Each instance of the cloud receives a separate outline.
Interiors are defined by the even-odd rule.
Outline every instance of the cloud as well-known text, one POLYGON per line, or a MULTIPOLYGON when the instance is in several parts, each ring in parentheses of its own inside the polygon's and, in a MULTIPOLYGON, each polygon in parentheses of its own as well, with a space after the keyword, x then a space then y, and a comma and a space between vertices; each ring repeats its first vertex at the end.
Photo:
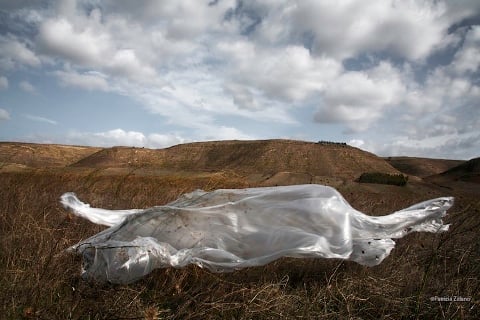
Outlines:
POLYGON ((172 73, 165 77, 166 82, 176 84, 173 85, 158 87, 133 86, 128 83, 117 83, 115 90, 122 94, 127 95, 138 101, 147 108, 149 112, 165 117, 169 123, 191 129, 216 128, 215 117, 234 117, 239 121, 246 119, 264 122, 286 123, 293 124, 294 120, 286 111, 285 107, 260 95, 255 96, 261 108, 257 110, 245 109, 235 105, 233 99, 225 95, 222 86, 222 79, 211 73, 206 72, 205 67, 192 66, 191 69, 179 71, 172 73))
POLYGON ((10 116, 9 112, 4 109, 0 108, 0 121, 6 120, 10 120, 10 116))
POLYGON ((164 148, 179 144, 181 144, 186 142, 188 141, 183 138, 175 134, 162 134, 154 133, 147 136, 147 146, 151 148, 164 148))
MULTIPOLYGON (((441 41, 450 24, 442 18, 446 11, 445 4, 423 1, 386 1, 382 0, 365 2, 361 1, 344 1, 338 2, 309 0, 300 2, 286 1, 280 4, 273 2, 268 2, 264 5, 266 14, 256 31, 256 35, 265 41, 275 44, 290 42, 304 43, 311 48, 313 53, 318 56, 325 55, 342 59, 349 58, 364 53, 387 52, 406 59, 413 60, 425 58, 441 41)), ((250 10, 259 3, 245 5, 243 10, 250 10)))
MULTIPOLYGON (((475 0, 463 1, 459 1, 449 0, 444 2, 447 8, 445 15, 451 23, 458 22, 464 22, 469 19, 473 18, 477 18, 480 11, 480 2, 475 0)), ((457 23, 457 28, 463 24, 461 23, 457 23)))
MULTIPOLYGON (((179 125, 186 126, 193 122, 199 122, 201 126, 213 123, 216 115, 234 115, 263 121, 274 119, 288 123, 295 123, 290 112, 298 106, 317 101, 318 109, 314 119, 319 123, 343 123, 351 132, 366 130, 383 116, 406 91, 401 72, 389 62, 379 62, 368 70, 349 71, 344 69, 342 60, 359 54, 386 51, 407 59, 420 60, 437 48, 444 38, 448 25, 444 20, 445 6, 414 2, 394 5, 387 1, 376 1, 361 6, 352 2, 337 4, 318 2, 255 2, 236 4, 231 1, 223 1, 213 6, 197 1, 184 1, 171 4, 147 1, 144 6, 136 8, 126 3, 107 1, 101 8, 84 11, 72 5, 59 6, 57 16, 45 19, 40 25, 36 43, 44 52, 66 62, 69 68, 55 73, 61 84, 91 90, 113 91, 140 101, 149 110, 179 125), (96 70, 97 75, 83 70, 96 70), (162 80, 158 75, 158 70, 162 70, 162 80), (420 37, 423 41, 411 41, 420 37), (256 12, 257 17, 248 12, 256 12)), ((409 95, 413 105, 414 94, 409 95)))
POLYGON ((109 85, 105 75, 97 72, 92 72, 78 73, 74 71, 55 71, 54 74, 60 82, 61 86, 75 87, 91 91, 89 90, 109 91, 109 85))
POLYGON ((115 146, 129 146, 155 148, 164 148, 183 143, 195 141, 218 140, 245 140, 254 139, 254 137, 248 135, 233 127, 221 126, 217 127, 205 128, 194 135, 199 139, 193 139, 187 138, 175 133, 155 133, 147 134, 137 131, 127 131, 120 128, 102 132, 70 132, 67 136, 68 143, 96 146, 108 147, 115 146))
POLYGON ((323 93, 323 105, 315 115, 315 121, 322 123, 346 123, 351 130, 356 131, 362 131, 368 129, 371 123, 381 118, 387 108, 398 103, 405 92, 405 87, 402 81, 402 77, 400 72, 390 64, 386 62, 382 62, 377 66, 365 71, 355 71, 345 72, 328 83, 323 93))
POLYGON ((25 114, 24 117, 32 121, 40 122, 49 124, 53 125, 57 125, 57 121, 52 120, 48 118, 43 117, 29 114, 25 114))
POLYGON ((40 59, 36 56, 34 52, 27 47, 26 43, 21 42, 13 36, 8 36, 0 35, 0 69, 12 69, 19 65, 24 65, 36 67, 40 65, 40 59))
POLYGON ((198 135, 204 140, 254 140, 255 138, 254 136, 247 134, 236 128, 227 126, 221 126, 217 127, 207 127, 203 128, 201 135, 198 135))
POLYGON ((392 156, 405 155, 430 158, 461 159, 467 160, 479 156, 478 151, 480 147, 480 133, 476 133, 460 134, 454 133, 452 134, 447 134, 430 138, 420 139, 412 139, 408 137, 399 137, 391 143, 385 144, 370 144, 372 151, 381 156, 392 156))
MULTIPOLYGON (((324 57, 312 57, 310 53, 306 48, 299 46, 287 46, 283 48, 265 48, 244 40, 220 42, 217 46, 221 58, 225 59, 229 71, 226 76, 232 79, 235 84, 236 90, 229 90, 234 94, 240 92, 240 87, 257 89, 271 99, 291 102, 304 100, 314 93, 322 89, 328 81, 337 76, 342 69, 341 63, 333 59, 324 57)), ((242 99, 234 96, 241 104, 242 99)), ((252 89, 242 89, 251 91, 252 89)))
POLYGON ((348 145, 358 148, 361 148, 364 144, 365 146, 365 141, 361 139, 351 139, 348 143, 348 145))
POLYGON ((480 67, 480 26, 473 26, 467 33, 465 37, 464 42, 461 49, 457 51, 454 57, 453 61, 451 65, 455 73, 458 74, 472 73, 478 71, 480 67))
POLYGON ((108 67, 113 73, 133 77, 131 78, 136 78, 142 81, 142 79, 148 79, 152 77, 157 77, 156 72, 154 68, 150 66, 143 64, 139 59, 136 54, 134 50, 130 49, 120 49, 113 55, 112 60, 108 66, 108 67))
POLYGON ((262 108, 258 101, 254 95, 253 89, 246 86, 240 85, 236 83, 229 83, 225 85, 225 93, 233 98, 234 103, 238 108, 248 110, 258 110, 262 108))
POLYGON ((59 18, 45 21, 40 27, 37 40, 42 49, 47 53, 66 59, 75 63, 90 65, 97 64, 98 61, 102 60, 102 56, 105 56, 109 50, 110 35, 104 33, 100 30, 93 29, 93 25, 96 24, 101 28, 98 22, 92 23, 92 26, 87 26, 79 30, 75 28, 66 18, 59 18))
POLYGON ((2 76, 0 76, 0 90, 4 90, 8 88, 9 84, 8 79, 6 77, 2 76))
POLYGON ((30 83, 27 81, 21 81, 19 84, 20 89, 24 91, 24 92, 31 93, 35 93, 37 92, 35 87, 30 83))
POLYGON ((145 146, 146 140, 145 136, 141 132, 129 131, 127 132, 120 129, 111 130, 111 131, 96 133, 92 135, 98 139, 101 144, 114 145, 118 143, 129 146, 145 146))
POLYGON ((139 53, 145 49, 148 51, 152 49, 141 44, 132 48, 125 48, 123 38, 128 31, 139 38, 145 37, 144 30, 135 26, 130 26, 125 19, 117 17, 102 17, 102 12, 98 9, 92 10, 87 17, 72 8, 68 7, 60 10, 69 13, 65 16, 47 19, 40 25, 36 41, 40 49, 46 54, 68 62, 74 66, 97 69, 115 76, 126 77, 132 80, 141 82, 154 83, 159 79, 156 69, 145 61, 139 53))
POLYGON ((141 6, 124 1, 107 0, 102 4, 106 11, 112 12, 120 16, 128 16, 137 21, 143 21, 148 25, 161 21, 167 37, 176 40, 191 40, 203 35, 207 32, 220 31, 224 30, 223 22, 225 14, 228 10, 235 7, 237 1, 231 0, 227 0, 219 1, 213 5, 209 5, 210 1, 187 0, 170 2, 163 1, 149 0, 143 1, 141 6))
POLYGON ((122 146, 148 147, 151 148, 163 148, 178 144, 183 143, 187 140, 175 134, 166 134, 154 133, 147 135, 141 132, 135 131, 127 131, 119 128, 107 131, 94 133, 88 132, 72 132, 67 135, 67 140, 71 143, 83 145, 99 146, 103 147, 122 146))
POLYGON ((480 119, 477 115, 480 98, 480 87, 478 81, 474 80, 474 72, 478 69, 480 61, 468 52, 478 50, 475 45, 478 35, 479 27, 473 27, 467 32, 462 46, 458 48, 451 64, 439 66, 430 72, 423 83, 415 83, 409 87, 404 96, 403 101, 402 115, 394 114, 390 116, 398 119, 398 134, 406 136, 413 141, 430 139, 440 137, 445 139, 462 141, 464 134, 480 134, 480 119))
POLYGON ((21 9, 27 6, 31 7, 34 6, 41 6, 41 2, 36 0, 2 0, 0 3, 0 10, 8 10, 21 9))

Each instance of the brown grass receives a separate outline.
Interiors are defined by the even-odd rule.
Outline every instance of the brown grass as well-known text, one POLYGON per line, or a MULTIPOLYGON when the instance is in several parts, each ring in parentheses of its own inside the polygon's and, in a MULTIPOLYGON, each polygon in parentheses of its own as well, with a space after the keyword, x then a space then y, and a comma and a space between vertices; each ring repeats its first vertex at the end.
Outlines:
POLYGON ((449 232, 442 234, 412 234, 400 240, 390 256, 380 266, 369 268, 351 262, 329 259, 281 259, 263 267, 251 268, 229 274, 215 274, 194 266, 183 269, 160 269, 132 285, 101 285, 85 282, 79 278, 80 258, 65 252, 67 247, 104 229, 69 214, 58 203, 59 196, 66 191, 74 191, 83 200, 97 207, 112 208, 139 208, 163 204, 175 199, 181 194, 199 188, 207 190, 254 186, 242 177, 227 171, 207 174, 190 174, 138 175, 134 172, 117 174, 87 168, 81 169, 30 169, 17 172, 0 172, 0 314, 7 319, 237 319, 336 319, 340 318, 361 319, 393 319, 406 318, 471 319, 480 318, 480 244, 479 240, 480 206, 478 194, 464 193, 460 190, 449 190, 447 194, 440 188, 423 184, 410 184, 406 187, 365 185, 349 182, 337 187, 351 204, 359 210, 376 215, 388 213, 426 199, 449 194, 456 196, 456 205, 449 213, 447 220, 452 226, 449 232), (431 302, 431 296, 458 296, 471 298, 472 302, 431 302))

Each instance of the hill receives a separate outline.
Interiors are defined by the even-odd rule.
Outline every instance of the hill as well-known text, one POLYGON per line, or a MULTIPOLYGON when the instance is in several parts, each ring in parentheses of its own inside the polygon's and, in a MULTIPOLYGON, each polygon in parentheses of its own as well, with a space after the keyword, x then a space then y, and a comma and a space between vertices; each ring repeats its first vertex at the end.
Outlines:
POLYGON ((465 162, 466 161, 460 160, 455 160, 435 159, 412 157, 389 157, 385 159, 388 163, 401 172, 408 175, 416 176, 422 178, 433 175, 439 174, 448 170, 465 162))
POLYGON ((37 168, 44 167, 64 167, 76 162, 102 149, 101 148, 47 144, 22 143, 8 142, 0 142, 0 168, 7 164, 14 165, 20 165, 37 168))
POLYGON ((480 183, 480 158, 475 158, 470 160, 469 160, 442 173, 438 176, 452 180, 459 181, 469 182, 480 183))
POLYGON ((196 172, 201 171, 232 171, 242 174, 251 174, 260 173, 266 175, 273 175, 280 172, 303 173, 312 176, 324 176, 348 179, 354 179, 366 171, 375 171, 389 173, 400 173, 385 161, 375 155, 356 148, 340 144, 321 144, 309 142, 286 140, 257 140, 255 141, 223 141, 188 143, 164 149, 155 150, 140 148, 132 148, 118 147, 103 149, 73 164, 72 167, 119 168, 149 168, 196 172))

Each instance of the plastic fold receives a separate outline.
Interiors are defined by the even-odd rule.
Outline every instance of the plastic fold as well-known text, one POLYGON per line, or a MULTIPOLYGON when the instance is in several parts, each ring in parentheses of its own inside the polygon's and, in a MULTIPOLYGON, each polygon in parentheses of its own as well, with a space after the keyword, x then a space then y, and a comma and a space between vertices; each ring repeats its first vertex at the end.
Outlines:
POLYGON ((126 283, 134 282, 157 268, 172 267, 180 268, 192 263, 216 272, 228 272, 248 267, 264 265, 281 257, 310 258, 333 258, 350 260, 366 266, 377 266, 388 256, 396 244, 392 239, 400 238, 411 232, 440 232, 448 230, 448 225, 443 225, 442 218, 453 204, 453 197, 445 197, 429 200, 385 216, 374 217, 366 215, 352 208, 339 192, 328 186, 310 184, 302 185, 239 189, 222 189, 210 192, 199 190, 186 194, 168 204, 145 209, 113 210, 93 208, 79 200, 74 193, 65 193, 61 198, 61 203, 78 215, 98 224, 110 227, 68 249, 83 256, 82 276, 86 279, 99 282, 126 283))

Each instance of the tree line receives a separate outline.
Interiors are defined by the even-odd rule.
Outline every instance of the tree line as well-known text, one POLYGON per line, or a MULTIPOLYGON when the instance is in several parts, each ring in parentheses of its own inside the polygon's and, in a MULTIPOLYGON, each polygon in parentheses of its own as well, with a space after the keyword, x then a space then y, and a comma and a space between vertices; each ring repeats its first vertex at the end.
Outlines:
POLYGON ((392 174, 376 172, 366 172, 361 175, 357 180, 358 182, 363 183, 369 183, 384 184, 402 186, 406 185, 408 181, 408 176, 401 174, 392 174))

